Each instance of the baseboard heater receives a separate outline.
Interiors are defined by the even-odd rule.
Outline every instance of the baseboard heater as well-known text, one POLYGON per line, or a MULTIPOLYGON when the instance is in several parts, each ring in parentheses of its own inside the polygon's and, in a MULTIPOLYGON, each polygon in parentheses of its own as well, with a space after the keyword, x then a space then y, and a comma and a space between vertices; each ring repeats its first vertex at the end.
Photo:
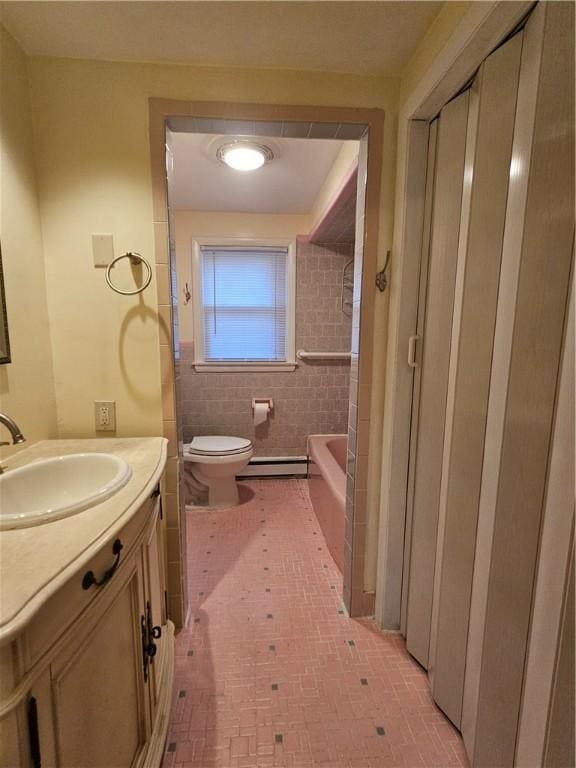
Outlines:
POLYGON ((253 457, 247 466, 237 477, 271 477, 294 476, 305 477, 307 474, 307 468, 308 460, 306 456, 291 456, 287 457, 253 457))

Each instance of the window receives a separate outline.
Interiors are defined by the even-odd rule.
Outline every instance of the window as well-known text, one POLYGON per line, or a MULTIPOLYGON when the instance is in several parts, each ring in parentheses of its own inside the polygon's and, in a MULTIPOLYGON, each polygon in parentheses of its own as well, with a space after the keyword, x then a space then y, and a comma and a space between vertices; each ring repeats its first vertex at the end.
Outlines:
POLYGON ((207 245, 196 243, 194 281, 195 287, 195 334, 196 366, 203 368, 241 367, 246 369, 265 368, 294 369, 294 264, 293 249, 290 244, 271 245, 245 244, 207 245))

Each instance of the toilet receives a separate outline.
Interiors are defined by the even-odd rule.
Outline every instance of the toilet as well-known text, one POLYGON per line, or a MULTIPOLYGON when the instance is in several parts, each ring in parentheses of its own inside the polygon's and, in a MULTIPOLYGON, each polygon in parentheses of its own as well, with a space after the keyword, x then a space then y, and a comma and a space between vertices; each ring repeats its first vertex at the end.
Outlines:
POLYGON ((253 455, 253 446, 250 440, 238 437, 218 436, 197 436, 188 444, 184 444, 183 457, 195 479, 204 485, 208 487, 208 498, 210 506, 232 506, 238 504, 239 498, 235 476, 245 468, 253 455))

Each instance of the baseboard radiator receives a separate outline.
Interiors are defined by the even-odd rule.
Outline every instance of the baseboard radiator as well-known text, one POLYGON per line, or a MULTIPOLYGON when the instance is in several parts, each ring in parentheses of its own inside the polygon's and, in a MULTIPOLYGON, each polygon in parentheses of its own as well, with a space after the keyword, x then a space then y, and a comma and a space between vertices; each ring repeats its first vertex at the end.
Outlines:
POLYGON ((258 477, 307 477, 308 460, 306 456, 290 456, 288 457, 253 457, 247 466, 238 476, 239 478, 258 477))

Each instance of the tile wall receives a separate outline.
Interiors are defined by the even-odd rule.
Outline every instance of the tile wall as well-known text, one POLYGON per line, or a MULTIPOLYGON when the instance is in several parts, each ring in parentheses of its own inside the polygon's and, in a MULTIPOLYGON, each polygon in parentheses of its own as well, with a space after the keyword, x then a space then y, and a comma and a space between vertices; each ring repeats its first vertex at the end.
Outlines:
MULTIPOLYGON (((231 373, 197 372, 193 369, 193 345, 182 344, 180 363, 180 402, 184 441, 190 441, 194 435, 219 434, 245 437, 253 440, 256 456, 301 456, 306 454, 306 439, 309 434, 345 434, 348 430, 348 417, 350 365, 332 362, 299 362, 295 371, 266 373, 248 372, 231 373), (267 423, 254 429, 251 406, 253 397, 273 397, 275 410, 267 423)), ((342 278, 344 266, 354 257, 354 245, 339 243, 335 246, 299 242, 297 248, 296 323, 296 348, 311 351, 349 351, 352 327, 352 306, 342 309, 342 278)), ((345 297, 352 300, 352 293, 345 290, 345 297)))

